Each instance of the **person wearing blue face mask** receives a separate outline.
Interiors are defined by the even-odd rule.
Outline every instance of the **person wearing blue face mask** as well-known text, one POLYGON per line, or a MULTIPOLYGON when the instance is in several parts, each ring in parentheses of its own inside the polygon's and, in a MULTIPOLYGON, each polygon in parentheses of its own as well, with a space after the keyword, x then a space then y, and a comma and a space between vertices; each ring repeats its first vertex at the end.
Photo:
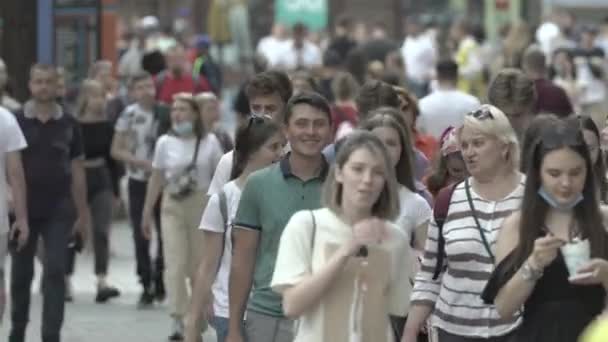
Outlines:
POLYGON ((201 254, 202 236, 198 229, 198 224, 208 198, 206 194, 214 171, 223 153, 221 144, 214 134, 209 134, 200 117, 197 103, 191 94, 177 94, 174 98, 171 113, 171 131, 160 137, 156 143, 152 165, 152 174, 148 185, 141 228, 145 237, 150 238, 153 219, 153 208, 162 191, 163 195, 161 210, 161 230, 165 260, 165 283, 167 287, 170 314, 173 320, 173 325, 169 340, 178 341, 183 339, 184 329, 184 317, 187 312, 190 301, 187 286, 187 280, 193 285, 201 254))
POLYGON ((591 157, 577 117, 563 120, 552 121, 539 130, 537 140, 528 156, 527 178, 521 210, 512 214, 503 224, 496 248, 496 268, 482 296, 487 303, 494 303, 500 316, 504 319, 519 315, 523 309, 523 321, 513 340, 524 342, 559 342, 576 341, 585 328, 603 311, 608 287, 608 234, 603 223, 605 219, 600 210, 591 157))

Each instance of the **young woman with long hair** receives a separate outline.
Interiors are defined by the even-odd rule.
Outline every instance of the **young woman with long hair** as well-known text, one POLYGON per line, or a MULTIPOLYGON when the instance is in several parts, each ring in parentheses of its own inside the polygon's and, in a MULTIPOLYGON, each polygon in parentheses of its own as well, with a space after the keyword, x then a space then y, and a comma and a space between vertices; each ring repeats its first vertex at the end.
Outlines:
POLYGON ((508 320, 518 316, 523 309, 523 322, 513 337, 519 342, 545 342, 576 341, 584 328, 603 311, 608 287, 608 236, 598 202, 596 180, 590 155, 577 118, 569 118, 543 128, 529 158, 526 184, 521 208, 504 221, 496 247, 496 268, 486 287, 483 297, 486 302, 494 302, 502 319, 508 320))
POLYGON ((336 161, 329 174, 325 184, 321 209, 301 211, 293 215, 282 234, 271 287, 283 296, 283 311, 287 316, 300 319, 294 341, 333 341, 337 342, 360 341, 377 341, 394 342, 390 327, 389 314, 400 314, 407 311, 410 290, 409 279, 412 261, 407 239, 403 231, 392 223, 399 213, 398 186, 391 160, 382 141, 370 132, 354 132, 348 136, 338 151, 336 161))
MULTIPOLYGON (((403 230, 414 249, 422 252, 425 243, 428 224, 431 216, 431 209, 425 198, 418 194, 413 173, 413 151, 407 130, 400 121, 401 116, 398 110, 386 107, 372 111, 371 116, 360 125, 361 129, 371 132, 381 140, 387 149, 391 163, 394 168, 399 186, 398 191, 400 208, 398 217, 394 223, 403 230)), ((391 319, 397 340, 400 340, 407 312, 395 313, 391 319)), ((418 266, 413 263, 412 267, 418 266)), ((412 258, 412 263, 416 259, 412 258)))
MULTIPOLYGON (((92 237, 94 256, 94 269, 97 280, 97 289, 96 302, 103 303, 110 299, 120 295, 119 290, 108 284, 106 278, 108 273, 110 244, 109 233, 113 216, 113 207, 114 199, 118 197, 118 181, 113 179, 114 172, 117 165, 110 156, 111 146, 114 132, 112 123, 108 120, 105 114, 105 106, 106 102, 105 91, 102 84, 96 80, 86 79, 82 84, 77 101, 75 111, 82 132, 85 158, 84 163, 86 174, 88 201, 92 220, 92 237)), ((66 299, 71 300, 72 295, 70 277, 74 270, 76 254, 86 241, 82 241, 82 237, 73 236, 70 242, 68 253, 68 275, 66 279, 67 292, 66 299)))
POLYGON ((228 332, 229 309, 228 304, 228 283, 230 271, 232 250, 231 230, 231 224, 236 213, 243 188, 250 174, 279 160, 282 154, 282 134, 278 125, 270 117, 258 116, 251 116, 248 124, 243 125, 237 130, 234 154, 235 159, 231 176, 231 181, 225 185, 220 193, 212 195, 202 216, 200 227, 204 234, 203 254, 196 281, 194 285, 186 330, 185 342, 196 342, 200 340, 201 324, 205 308, 209 308, 209 321, 216 331, 218 342, 224 342, 228 332))

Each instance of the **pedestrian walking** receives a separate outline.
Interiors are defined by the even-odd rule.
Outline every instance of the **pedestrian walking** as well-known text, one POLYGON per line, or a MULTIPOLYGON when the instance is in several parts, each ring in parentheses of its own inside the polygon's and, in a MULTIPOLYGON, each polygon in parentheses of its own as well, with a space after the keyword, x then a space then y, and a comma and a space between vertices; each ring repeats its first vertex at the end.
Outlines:
MULTIPOLYGON (((278 124, 283 120, 282 115, 286 104, 292 95, 292 88, 290 79, 284 72, 278 71, 268 71, 257 74, 249 83, 246 88, 247 95, 249 102, 251 115, 262 116, 267 115, 273 117, 278 124)), ((209 190, 209 196, 221 191, 222 187, 229 181, 234 159, 233 150, 223 155, 215 171, 209 190)))
POLYGON ((282 144, 283 136, 280 130, 280 126, 269 117, 265 116, 251 116, 249 124, 241 126, 238 130, 236 136, 236 144, 234 153, 236 161, 231 176, 231 181, 225 185, 220 193, 212 195, 203 214, 199 227, 203 230, 204 237, 203 254, 192 296, 192 301, 190 306, 186 338, 186 342, 197 342, 200 337, 201 328, 199 323, 204 314, 208 315, 209 321, 216 331, 218 342, 224 342, 228 333, 229 309, 228 284, 232 252, 231 225, 237 210, 242 190, 251 174, 270 165, 279 160, 282 155, 282 144))
POLYGON ((290 99, 284 111, 284 131, 292 150, 278 163, 250 176, 243 190, 233 225, 233 256, 229 283, 230 313, 229 331, 227 341, 244 341, 245 335, 248 342, 280 342, 293 340, 293 321, 285 316, 282 308, 280 296, 272 291, 270 287, 272 273, 274 269, 280 236, 285 226, 293 214, 298 211, 320 208, 320 190, 328 171, 328 165, 321 152, 331 137, 331 113, 328 102, 316 93, 303 93, 290 99), (248 306, 246 328, 243 332, 243 321, 248 306))
POLYGON ((389 314, 401 315, 408 310, 411 286, 409 280, 412 262, 407 237, 403 230, 392 223, 399 215, 398 185, 391 159, 381 140, 369 132, 357 132, 348 136, 338 152, 335 165, 332 169, 324 186, 321 209, 299 211, 291 217, 281 237, 272 283, 272 289, 282 294, 284 311, 287 316, 299 320, 294 341, 382 341, 393 342, 395 338, 390 331, 389 314))
POLYGON ((501 318, 517 317, 522 310, 523 322, 513 337, 518 341, 576 341, 586 327, 603 311, 608 283, 608 235, 603 224, 605 220, 600 211, 594 174, 590 155, 577 118, 572 118, 543 128, 533 150, 521 208, 504 221, 496 248, 496 268, 486 287, 483 298, 488 302, 494 302, 501 318), (552 317, 548 323, 546 317, 552 317))
POLYGON ((128 194, 129 214, 133 231, 136 261, 136 269, 142 289, 138 304, 140 308, 148 307, 153 304, 155 300, 163 301, 166 295, 163 277, 164 267, 160 215, 160 204, 156 205, 154 213, 157 242, 156 247, 156 257, 153 264, 150 252, 150 239, 145 237, 141 229, 141 223, 147 186, 152 169, 152 161, 155 143, 159 136, 167 130, 170 121, 166 112, 166 108, 155 101, 155 86, 151 75, 143 71, 132 78, 130 84, 134 98, 136 102, 125 109, 116 122, 111 152, 113 158, 125 164, 128 180, 128 194))
POLYGON ((460 341, 505 341, 517 327, 520 320, 518 316, 503 318, 499 316, 494 306, 483 303, 480 295, 493 270, 494 246, 503 220, 513 211, 520 207, 525 177, 518 172, 519 152, 517 138, 506 116, 494 106, 482 105, 479 109, 466 115, 463 126, 457 133, 468 172, 471 176, 455 186, 447 188, 438 195, 437 203, 445 202, 442 215, 445 221, 439 223, 436 217, 440 208, 436 204, 434 217, 430 224, 420 271, 416 277, 408 316, 402 342, 416 342, 419 331, 430 316, 432 327, 441 342, 460 341))
POLYGON ((185 93, 175 95, 171 111, 171 130, 159 138, 155 146, 151 177, 147 187, 141 227, 144 237, 149 239, 152 233, 153 211, 159 197, 163 193, 161 212, 163 246, 166 263, 165 282, 167 290, 170 314, 173 320, 173 325, 169 341, 182 341, 184 333, 184 318, 187 312, 190 298, 188 289, 193 287, 196 273, 202 254, 202 234, 197 230, 200 219, 207 202, 207 191, 215 168, 222 154, 221 144, 215 136, 207 131, 203 124, 198 106, 192 95, 185 93))
POLYGON ((0 180, 0 225, 0 323, 2 320, 7 302, 5 284, 6 284, 4 267, 6 256, 8 252, 7 248, 15 250, 23 248, 28 241, 29 229, 26 199, 26 186, 21 156, 21 152, 27 145, 25 138, 13 114, 0 106, 0 180), (12 220, 8 221, 10 216, 12 220))
MULTIPOLYGON (((103 85, 95 80, 87 79, 82 84, 76 106, 76 115, 83 137, 84 154, 85 156, 84 165, 86 173, 88 204, 91 212, 92 224, 92 237, 94 256, 94 272, 97 278, 97 293, 94 301, 101 303, 120 295, 120 291, 107 282, 110 245, 109 233, 112 222, 114 199, 118 197, 118 181, 111 178, 116 164, 110 155, 114 129, 112 124, 105 115, 106 94, 103 85)), ((69 248, 68 265, 67 288, 71 288, 70 278, 74 271, 75 260, 77 251, 82 248, 83 241, 73 240, 71 248, 69 248)))
POLYGON ((43 342, 59 342, 64 316, 65 280, 68 242, 71 236, 77 235, 85 242, 90 220, 87 204, 86 178, 83 163, 83 150, 81 134, 76 120, 62 109, 56 102, 56 68, 50 65, 36 64, 31 68, 29 86, 32 97, 16 115, 17 120, 29 146, 22 151, 24 171, 27 187, 28 220, 30 224, 30 232, 27 243, 23 248, 13 253, 11 278, 12 324, 9 342, 24 342, 29 315, 31 283, 34 275, 34 259, 38 238, 42 236, 45 254, 44 258, 42 288, 43 298, 41 338, 43 342), (74 224, 74 206, 77 218, 74 224))

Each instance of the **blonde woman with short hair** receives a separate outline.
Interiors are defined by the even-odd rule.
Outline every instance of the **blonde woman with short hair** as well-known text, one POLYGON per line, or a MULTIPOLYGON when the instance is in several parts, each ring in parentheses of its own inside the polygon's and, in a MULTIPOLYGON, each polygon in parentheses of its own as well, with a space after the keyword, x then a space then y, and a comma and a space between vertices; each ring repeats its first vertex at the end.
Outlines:
POLYGON ((447 190, 449 205, 446 218, 440 230, 433 217, 430 225, 420 272, 416 277, 411 302, 411 308, 404 332, 403 342, 415 342, 419 331, 430 316, 432 327, 436 330, 440 342, 463 341, 505 341, 518 325, 521 319, 517 316, 506 319, 501 318, 493 305, 485 305, 480 296, 494 268, 494 251, 498 233, 504 219, 514 210, 519 209, 523 193, 525 178, 518 170, 520 154, 516 135, 507 118, 499 109, 490 105, 482 105, 480 108, 467 114, 457 134, 465 164, 470 175, 465 181, 445 190, 438 195, 437 203, 447 190), (444 254, 443 264, 437 265, 439 254, 444 254), (440 243, 445 247, 440 250, 440 243))

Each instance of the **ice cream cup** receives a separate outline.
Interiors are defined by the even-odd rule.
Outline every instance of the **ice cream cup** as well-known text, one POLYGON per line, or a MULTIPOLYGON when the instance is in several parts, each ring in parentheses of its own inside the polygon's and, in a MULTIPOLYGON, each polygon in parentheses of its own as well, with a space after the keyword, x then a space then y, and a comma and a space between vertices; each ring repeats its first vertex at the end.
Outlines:
POLYGON ((566 244, 560 248, 563 257, 569 272, 570 277, 577 275, 579 269, 590 260, 590 245, 588 239, 582 240, 575 239, 571 242, 566 244))

